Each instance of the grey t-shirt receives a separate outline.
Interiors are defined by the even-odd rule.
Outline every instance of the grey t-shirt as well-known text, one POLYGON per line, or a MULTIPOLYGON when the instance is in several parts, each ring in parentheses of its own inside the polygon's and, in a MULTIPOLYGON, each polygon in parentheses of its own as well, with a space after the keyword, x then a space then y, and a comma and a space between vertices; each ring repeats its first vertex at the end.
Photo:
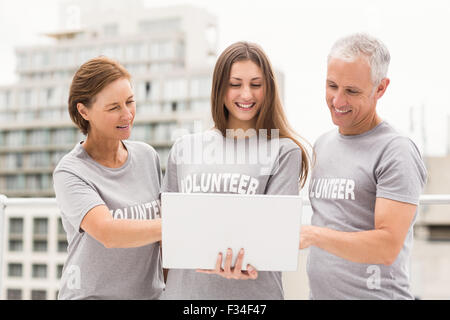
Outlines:
MULTIPOLYGON (((375 229, 374 216, 376 198, 384 198, 417 205, 421 193, 426 180, 426 170, 418 149, 410 139, 399 135, 387 122, 382 122, 374 128, 360 135, 346 136, 342 135, 336 130, 330 131, 319 138, 315 144, 317 160, 312 172, 309 194, 313 211, 312 225, 324 227, 346 232, 355 232, 375 229)), ((398 257, 392 265, 354 263, 334 255, 314 246, 310 248, 307 266, 310 286, 310 295, 312 299, 413 299, 409 286, 409 275, 410 255, 413 242, 413 227, 415 216, 398 257)))
MULTIPOLYGON (((185 136, 178 140, 171 149, 162 188, 163 192, 233 193, 240 194, 276 194, 299 195, 299 175, 302 158, 300 149, 290 138, 274 139, 270 145, 256 144, 248 139, 240 139, 226 138, 214 129, 203 133, 185 136)), ((258 272, 257 280, 229 280, 217 275, 210 275, 198 273, 194 270, 172 269, 168 272, 167 286, 161 299, 284 299, 281 272, 258 272)), ((224 252, 227 248, 218 248, 218 252, 224 252)), ((274 212, 274 220, 278 214, 274 212)))
POLYGON ((53 173, 54 185, 57 203, 61 211, 63 226, 67 234, 68 246, 68 254, 63 271, 58 299, 158 299, 164 287, 159 243, 133 248, 107 248, 81 229, 80 225, 85 215, 93 208, 99 205, 106 205, 114 219, 132 219, 145 220, 160 217, 160 199, 161 171, 158 155, 152 147, 142 142, 122 141, 129 153, 125 164, 118 168, 110 168, 103 166, 92 159, 79 143, 59 162, 53 173))

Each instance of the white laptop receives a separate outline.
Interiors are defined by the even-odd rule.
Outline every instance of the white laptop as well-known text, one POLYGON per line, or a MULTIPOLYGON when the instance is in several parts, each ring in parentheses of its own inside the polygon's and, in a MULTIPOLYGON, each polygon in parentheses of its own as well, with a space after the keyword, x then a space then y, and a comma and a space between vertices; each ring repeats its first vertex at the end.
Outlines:
POLYGON ((246 270, 247 264, 251 264, 259 271, 297 271, 302 205, 302 198, 298 196, 276 195, 250 195, 195 193, 162 193, 161 199, 162 219, 162 259, 164 268, 197 269, 214 269, 219 251, 223 253, 224 261, 227 248, 231 248, 233 252, 233 266, 238 252, 243 247, 245 252, 242 270, 246 270))

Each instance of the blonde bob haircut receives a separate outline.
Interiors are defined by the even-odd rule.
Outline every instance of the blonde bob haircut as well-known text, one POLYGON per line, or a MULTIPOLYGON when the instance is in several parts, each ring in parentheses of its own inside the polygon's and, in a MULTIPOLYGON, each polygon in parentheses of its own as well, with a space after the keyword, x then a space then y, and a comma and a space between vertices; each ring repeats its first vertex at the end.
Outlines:
POLYGON ((266 129, 269 139, 271 129, 279 129, 279 138, 289 138, 295 142, 300 148, 302 153, 302 160, 299 180, 302 188, 305 184, 310 167, 311 159, 305 147, 299 140, 304 140, 290 126, 285 115, 278 91, 275 75, 269 60, 261 47, 256 44, 247 42, 236 42, 225 49, 219 57, 214 68, 212 83, 211 99, 212 117, 216 128, 225 136, 227 127, 228 117, 228 111, 224 105, 225 96, 229 87, 230 75, 231 68, 234 63, 240 61, 252 61, 261 69, 264 80, 263 86, 264 90, 264 98, 259 112, 257 117, 255 130, 266 129))

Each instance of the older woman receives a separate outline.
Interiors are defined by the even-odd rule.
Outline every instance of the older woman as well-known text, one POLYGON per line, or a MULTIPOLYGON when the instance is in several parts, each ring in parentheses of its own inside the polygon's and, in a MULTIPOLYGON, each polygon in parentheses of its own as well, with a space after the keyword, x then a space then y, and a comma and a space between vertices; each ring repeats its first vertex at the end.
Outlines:
POLYGON ((160 253, 161 227, 159 194, 160 196, 161 173, 158 155, 152 147, 142 142, 124 141, 130 136, 136 107, 129 74, 120 64, 105 57, 99 57, 91 60, 82 65, 73 77, 69 97, 69 112, 72 120, 86 136, 85 140, 80 142, 60 161, 53 174, 56 199, 61 211, 63 224, 68 240, 68 256, 63 269, 59 299, 158 299, 163 290, 164 284, 160 253))

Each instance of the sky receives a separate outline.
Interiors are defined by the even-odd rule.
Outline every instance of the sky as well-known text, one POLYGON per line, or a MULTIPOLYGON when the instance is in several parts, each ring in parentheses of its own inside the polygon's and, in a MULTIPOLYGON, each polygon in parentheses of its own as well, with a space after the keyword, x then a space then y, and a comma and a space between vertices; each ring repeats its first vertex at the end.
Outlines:
MULTIPOLYGON (((262 46, 275 68, 283 72, 285 77, 284 104, 290 122, 296 131, 312 144, 323 133, 334 128, 325 101, 326 56, 334 41, 343 36, 356 32, 367 32, 381 39, 391 52, 391 62, 388 74, 391 82, 385 95, 378 101, 377 110, 381 117, 390 123, 402 133, 411 137, 426 155, 441 156, 445 154, 449 143, 450 91, 450 0, 371 1, 341 0, 294 1, 242 0, 144 0, 146 7, 161 7, 180 4, 190 4, 205 9, 218 18, 218 53, 235 41, 244 40, 255 42, 262 46)), ((15 63, 14 48, 18 46, 28 46, 48 41, 39 34, 58 30, 58 0, 0 0, 0 85, 16 82, 14 73, 15 63)))

